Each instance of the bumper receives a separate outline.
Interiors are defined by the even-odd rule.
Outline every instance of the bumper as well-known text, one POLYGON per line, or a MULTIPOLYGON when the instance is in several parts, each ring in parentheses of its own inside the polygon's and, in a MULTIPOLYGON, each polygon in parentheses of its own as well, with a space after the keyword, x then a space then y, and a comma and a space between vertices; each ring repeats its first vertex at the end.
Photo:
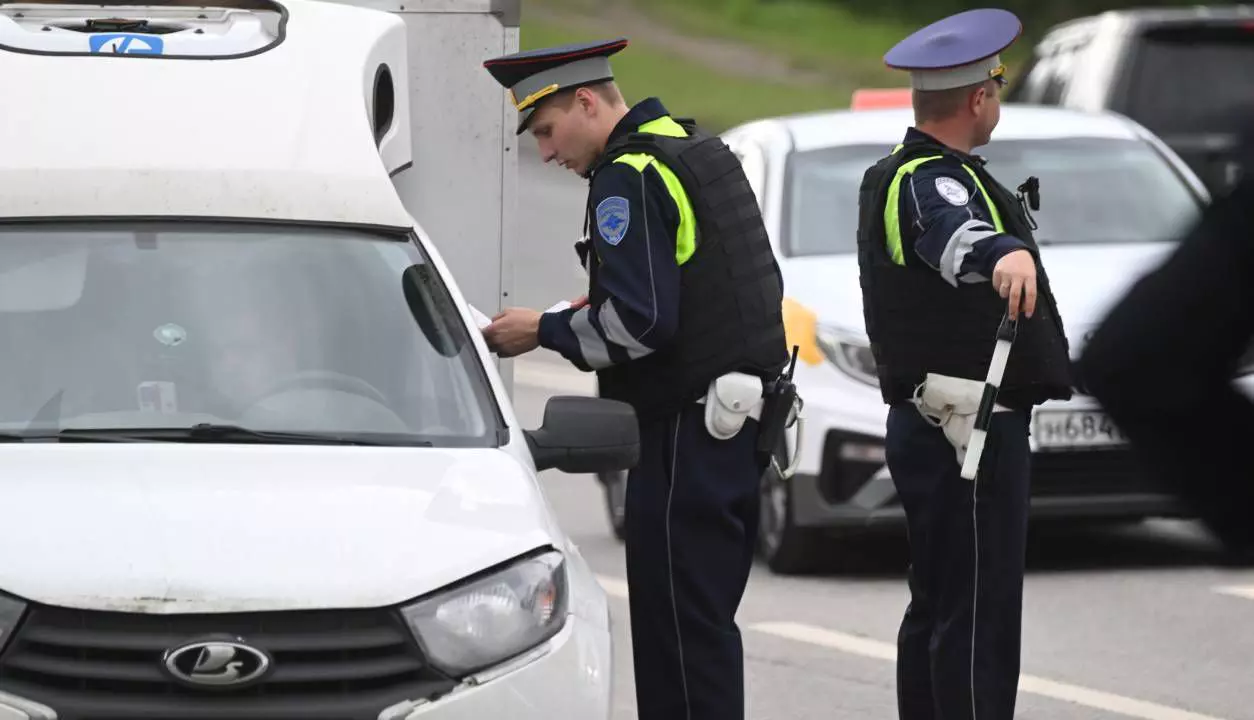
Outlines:
POLYGON ((421 700, 397 704, 380 714, 378 720, 482 720, 486 718, 508 718, 512 720, 545 720, 565 716, 595 720, 609 720, 611 715, 612 667, 611 634, 578 616, 572 616, 566 627, 546 645, 512 662, 471 678, 448 694, 433 701, 421 700))
MULTIPOLYGON (((611 635, 607 630, 577 616, 572 616, 564 629, 546 644, 521 657, 468 679, 448 693, 434 700, 421 699, 394 704, 378 714, 378 720, 466 720, 498 717, 513 720, 549 720, 562 714, 593 720, 609 720, 611 713, 612 668, 611 635)), ((0 690, 0 720, 58 720, 56 709, 0 690)))
MULTIPOLYGON (((871 420, 874 411, 867 407, 860 422, 848 423, 849 409, 834 414, 824 407, 814 408, 807 403, 807 421, 798 471, 791 480, 792 516, 796 526, 845 530, 903 527, 905 517, 884 459, 884 422, 871 420)), ((1044 437, 1051 428, 1056 437, 1058 430, 1034 422, 1030 513, 1033 520, 1112 520, 1186 516, 1186 511, 1176 498, 1153 487, 1126 446, 1062 448, 1047 446, 1044 437)), ((1036 412, 1079 411, 1098 409, 1085 397, 1063 403, 1048 403, 1037 408, 1036 412)), ((881 418, 888 409, 881 404, 881 418)), ((1044 415, 1052 421, 1058 416, 1044 415)))
MULTIPOLYGON (((1188 517, 1183 507, 1174 497, 1165 494, 1128 492, 1097 495, 1031 496, 1030 517, 1034 523, 1061 522, 1136 520, 1152 517, 1188 517)), ((793 476, 794 519, 799 527, 841 531, 904 529, 906 522, 904 510, 893 496, 882 505, 873 507, 847 502, 829 502, 823 497, 819 479, 814 476, 793 476)), ((888 492, 893 492, 890 478, 888 492)))

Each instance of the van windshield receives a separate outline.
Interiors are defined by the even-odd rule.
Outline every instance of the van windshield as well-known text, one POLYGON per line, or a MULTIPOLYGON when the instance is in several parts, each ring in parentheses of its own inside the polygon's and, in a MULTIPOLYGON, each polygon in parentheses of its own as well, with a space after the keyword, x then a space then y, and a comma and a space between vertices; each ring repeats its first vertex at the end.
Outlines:
POLYGON ((130 428, 180 429, 206 423, 258 430, 400 445, 487 446, 496 444, 496 408, 475 350, 439 274, 421 248, 407 237, 343 229, 191 222, 47 224, 0 224, 0 336, 6 340, 5 372, 0 375, 0 432, 12 436, 82 429, 118 432, 130 428))
MULTIPOLYGON (((1109 138, 1074 137, 1036 140, 995 140, 975 152, 986 158, 988 171, 1012 192, 1031 175, 1039 179, 1040 209, 1031 212, 1039 227, 1033 234, 1041 244, 1070 244, 1171 241, 1200 215, 1201 200, 1158 152, 1144 141, 1109 138)), ((882 145, 849 145, 792 153, 785 170, 783 242, 789 255, 818 255, 855 252, 858 221, 858 195, 863 173, 893 149, 882 145)))

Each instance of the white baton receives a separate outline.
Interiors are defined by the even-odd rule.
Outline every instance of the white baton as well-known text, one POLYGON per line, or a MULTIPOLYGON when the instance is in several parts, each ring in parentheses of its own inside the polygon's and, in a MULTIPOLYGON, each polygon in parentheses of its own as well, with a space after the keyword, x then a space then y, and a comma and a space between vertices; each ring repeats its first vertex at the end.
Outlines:
POLYGON ((976 477, 997 397, 998 389, 1003 377, 1009 354, 1017 332, 1017 322, 1006 314, 1003 318, 997 332, 995 348, 986 379, 981 401, 977 412, 961 470, 961 477, 971 481, 976 477))

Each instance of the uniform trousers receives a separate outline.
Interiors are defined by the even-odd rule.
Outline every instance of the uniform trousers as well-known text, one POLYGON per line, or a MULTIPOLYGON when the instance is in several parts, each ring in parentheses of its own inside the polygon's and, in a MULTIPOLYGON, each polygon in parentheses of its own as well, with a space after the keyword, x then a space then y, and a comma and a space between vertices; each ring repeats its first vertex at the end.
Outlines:
POLYGON ((758 525, 759 483, 764 468, 754 453, 758 424, 750 419, 735 437, 720 441, 709 434, 704 423, 704 405, 694 403, 678 414, 655 420, 641 420, 641 457, 628 477, 624 516, 627 572, 637 707, 639 720, 741 720, 744 716, 745 695, 743 645, 735 617, 750 574, 758 525))
POLYGON ((899 716, 903 720, 1010 720, 1014 715, 1020 668, 1021 624, 1029 491, 1028 412, 1012 410, 994 413, 976 481, 962 479, 956 453, 939 428, 929 425, 911 403, 907 402, 890 406, 886 440, 887 464, 907 518, 910 552, 909 584, 910 598, 898 636, 897 679, 899 716))

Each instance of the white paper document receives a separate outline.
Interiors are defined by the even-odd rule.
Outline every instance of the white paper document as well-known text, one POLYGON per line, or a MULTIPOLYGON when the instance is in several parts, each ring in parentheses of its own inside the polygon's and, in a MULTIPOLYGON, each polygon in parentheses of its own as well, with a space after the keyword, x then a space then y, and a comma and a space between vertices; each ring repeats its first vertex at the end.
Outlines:
MULTIPOLYGON (((469 307, 478 329, 482 330, 492 323, 491 318, 480 311, 471 304, 469 307)), ((564 300, 548 308, 544 313, 550 313, 559 312, 571 307, 571 303, 564 300)))
POLYGON ((482 330, 492 323, 491 318, 484 314, 472 305, 471 304, 470 310, 478 329, 482 330))

